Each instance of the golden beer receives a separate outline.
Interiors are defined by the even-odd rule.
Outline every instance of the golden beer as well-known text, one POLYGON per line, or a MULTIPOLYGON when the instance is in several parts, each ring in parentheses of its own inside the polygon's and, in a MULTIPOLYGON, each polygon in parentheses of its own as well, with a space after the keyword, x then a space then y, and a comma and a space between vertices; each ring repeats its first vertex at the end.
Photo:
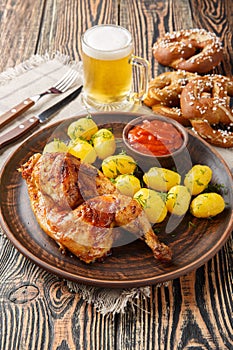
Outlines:
POLYGON ((85 92, 91 100, 101 103, 110 103, 120 101, 126 98, 129 93, 131 89, 132 77, 132 68, 130 63, 131 55, 128 55, 122 58, 115 60, 103 60, 94 58, 83 54, 83 66, 85 74, 84 81, 84 88, 85 92))
POLYGON ((84 98, 86 103, 99 109, 107 109, 109 110, 121 108, 124 103, 128 103, 127 97, 130 96, 132 83, 132 65, 139 65, 144 67, 144 85, 146 88, 147 80, 147 63, 142 59, 133 56, 133 48, 132 37, 129 31, 121 26, 113 25, 97 25, 87 30, 82 37, 82 54, 84 78, 84 98))

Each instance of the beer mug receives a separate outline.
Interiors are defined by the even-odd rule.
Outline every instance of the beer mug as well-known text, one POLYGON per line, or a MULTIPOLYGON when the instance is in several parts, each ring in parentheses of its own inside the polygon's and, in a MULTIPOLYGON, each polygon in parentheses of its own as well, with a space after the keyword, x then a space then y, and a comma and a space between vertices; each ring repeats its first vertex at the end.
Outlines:
POLYGON ((141 101, 146 94, 148 78, 148 62, 144 59, 133 55, 133 43, 131 33, 126 29, 117 25, 97 25, 87 30, 83 35, 81 39, 82 47, 82 53, 84 80, 84 102, 98 110, 111 110, 124 109, 134 102, 141 101), (136 91, 132 91, 133 81, 132 66, 139 67, 139 83, 136 91))

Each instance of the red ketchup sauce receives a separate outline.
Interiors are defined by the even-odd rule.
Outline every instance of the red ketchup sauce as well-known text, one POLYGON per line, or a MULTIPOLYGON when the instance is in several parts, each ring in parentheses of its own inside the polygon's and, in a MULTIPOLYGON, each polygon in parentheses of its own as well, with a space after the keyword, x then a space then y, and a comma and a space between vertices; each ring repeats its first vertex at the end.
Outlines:
POLYGON ((128 133, 128 140, 130 145, 136 150, 144 154, 150 154, 158 156, 168 155, 177 150, 182 146, 183 140, 181 133, 171 124, 158 120, 154 120, 150 121, 146 120, 141 124, 137 125, 131 129, 128 133))

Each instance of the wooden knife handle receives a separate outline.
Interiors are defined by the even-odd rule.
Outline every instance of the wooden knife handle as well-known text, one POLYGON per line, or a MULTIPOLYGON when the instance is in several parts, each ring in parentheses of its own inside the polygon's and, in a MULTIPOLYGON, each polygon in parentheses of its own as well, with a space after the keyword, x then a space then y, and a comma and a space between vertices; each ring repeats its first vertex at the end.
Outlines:
POLYGON ((30 108, 35 104, 35 102, 29 98, 28 98, 24 100, 24 101, 10 109, 10 110, 6 112, 0 116, 0 128, 2 127, 13 120, 20 115, 30 108))
POLYGON ((9 144, 20 138, 20 137, 24 135, 37 126, 40 122, 38 118, 36 117, 31 117, 16 127, 12 129, 8 132, 0 136, 0 149, 9 144))

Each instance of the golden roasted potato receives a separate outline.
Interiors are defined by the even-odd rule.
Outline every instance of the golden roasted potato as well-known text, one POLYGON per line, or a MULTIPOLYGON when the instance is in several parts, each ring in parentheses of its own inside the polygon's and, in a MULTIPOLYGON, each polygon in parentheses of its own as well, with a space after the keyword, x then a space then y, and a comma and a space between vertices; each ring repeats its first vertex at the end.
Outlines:
POLYGON ((76 140, 77 138, 81 138, 86 140, 90 140, 93 134, 94 134, 98 131, 98 127, 91 117, 90 117, 86 116, 88 117, 78 119, 78 120, 71 123, 68 128, 67 133, 71 140, 76 140))
POLYGON ((208 185, 212 177, 212 172, 211 168, 205 165, 194 165, 185 176, 184 183, 184 184, 189 190, 191 194, 192 195, 196 195, 201 193, 208 185))
POLYGON ((54 140, 48 143, 44 148, 43 153, 47 153, 62 152, 67 152, 68 148, 66 144, 62 141, 58 139, 54 139, 54 140))
POLYGON ((145 188, 141 188, 138 192, 135 193, 134 197, 142 207, 147 215, 148 219, 151 223, 158 223, 162 222, 165 218, 167 214, 167 209, 165 204, 160 195, 156 191, 149 189, 145 188))
POLYGON ((166 202, 166 206, 168 211, 173 214, 179 216, 183 216, 188 211, 191 198, 191 195, 187 187, 180 185, 176 185, 170 189, 167 195, 166 202))
POLYGON ((147 186, 155 190, 160 191, 166 192, 170 190, 170 188, 176 185, 179 185, 181 180, 181 176, 176 172, 163 168, 155 167, 151 167, 148 172, 144 174, 143 179, 147 186))
POLYGON ((190 211, 192 215, 198 218, 206 218, 215 216, 223 211, 225 207, 225 203, 223 197, 220 195, 216 193, 202 193, 192 200, 190 207, 190 211))
POLYGON ((75 157, 79 158, 84 162, 90 164, 94 163, 97 157, 96 152, 92 145, 86 141, 84 140, 78 139, 74 142, 71 141, 68 148, 68 152, 75 156, 75 157))
POLYGON ((140 190, 141 187, 139 179, 133 175, 129 174, 124 174, 116 177, 115 182, 116 187, 119 191, 121 193, 128 196, 133 197, 136 192, 140 190))
POLYGON ((92 136, 91 140, 93 144, 93 146, 96 152, 98 157, 103 160, 109 156, 113 155, 116 149, 116 145, 115 138, 113 134, 110 130, 102 128, 103 129, 100 129, 92 136))
POLYGON ((118 154, 120 155, 116 155, 110 156, 104 159, 102 163, 102 170, 105 176, 109 178, 115 178, 119 175, 124 174, 133 174, 137 166, 135 160, 130 156, 122 154, 118 154))

